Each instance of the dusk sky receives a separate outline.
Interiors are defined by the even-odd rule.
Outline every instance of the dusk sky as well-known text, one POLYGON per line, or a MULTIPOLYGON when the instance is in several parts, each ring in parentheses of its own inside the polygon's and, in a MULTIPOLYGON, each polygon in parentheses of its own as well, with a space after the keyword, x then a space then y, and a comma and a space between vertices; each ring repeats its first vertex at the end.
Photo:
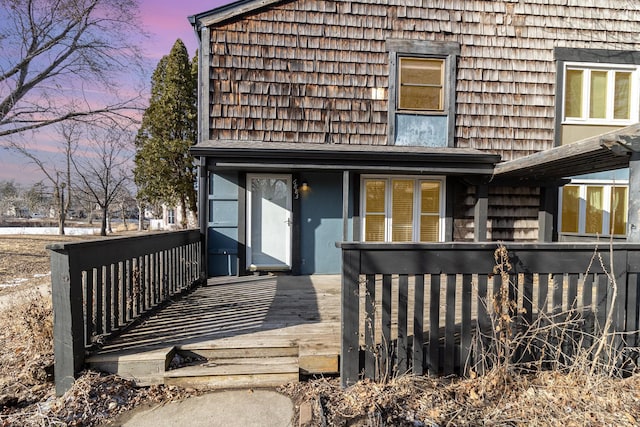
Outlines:
MULTIPOLYGON (((197 46, 196 35, 187 18, 188 16, 207 11, 226 4, 232 3, 232 0, 140 0, 140 13, 142 24, 149 37, 143 47, 144 52, 148 57, 150 64, 149 77, 162 56, 168 54, 176 39, 180 38, 185 43, 190 56, 194 56, 197 46)), ((29 164, 25 159, 6 150, 0 150, 0 181, 14 181, 18 184, 28 186, 41 180, 42 176, 35 166, 29 164)), ((47 142, 46 131, 41 131, 40 136, 43 140, 41 144, 45 152, 47 142)))
POLYGON ((140 6, 141 16, 144 26, 151 36, 146 47, 147 53, 158 60, 164 55, 168 54, 177 37, 182 39, 189 51, 190 55, 194 55, 197 44, 197 40, 194 32, 187 18, 188 16, 207 11, 232 2, 231 0, 186 0, 182 1, 170 0, 140 0, 140 6))

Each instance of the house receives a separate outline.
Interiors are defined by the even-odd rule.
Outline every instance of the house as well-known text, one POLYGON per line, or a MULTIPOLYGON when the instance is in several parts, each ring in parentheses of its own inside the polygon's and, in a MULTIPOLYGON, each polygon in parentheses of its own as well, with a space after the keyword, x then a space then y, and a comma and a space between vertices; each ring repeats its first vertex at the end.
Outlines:
POLYGON ((30 218, 31 216, 30 212, 28 208, 17 203, 9 202, 5 207, 5 209, 1 216, 16 218, 30 218))
MULTIPOLYGON (((154 218, 153 212, 149 211, 145 212, 145 216, 149 221, 149 228, 152 230, 176 231, 182 228, 181 224, 184 216, 183 209, 179 206, 173 206, 162 204, 161 207, 161 214, 159 218, 154 218)), ((187 221, 188 227, 192 228, 197 226, 197 222, 194 213, 190 211, 187 211, 187 221)))
POLYGON ((491 0, 411 1, 243 0, 189 17, 199 39, 199 138, 191 153, 200 159, 200 227, 205 235, 209 275, 240 275, 255 271, 288 271, 294 274, 339 273, 342 260, 336 241, 393 242, 505 241, 526 242, 589 239, 604 236, 638 241, 639 211, 637 157, 640 111, 640 7, 620 0, 491 0))

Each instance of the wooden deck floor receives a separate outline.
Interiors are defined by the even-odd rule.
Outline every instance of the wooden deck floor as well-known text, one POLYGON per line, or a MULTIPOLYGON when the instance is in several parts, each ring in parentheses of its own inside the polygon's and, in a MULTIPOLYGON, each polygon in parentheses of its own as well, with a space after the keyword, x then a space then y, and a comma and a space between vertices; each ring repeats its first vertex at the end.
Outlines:
POLYGON ((100 356, 151 352, 156 349, 175 347, 185 350, 192 348, 231 348, 268 347, 291 343, 298 346, 301 372, 316 373, 337 373, 337 362, 340 349, 340 276, 282 276, 212 279, 208 284, 173 302, 139 325, 128 331, 99 351, 100 356))

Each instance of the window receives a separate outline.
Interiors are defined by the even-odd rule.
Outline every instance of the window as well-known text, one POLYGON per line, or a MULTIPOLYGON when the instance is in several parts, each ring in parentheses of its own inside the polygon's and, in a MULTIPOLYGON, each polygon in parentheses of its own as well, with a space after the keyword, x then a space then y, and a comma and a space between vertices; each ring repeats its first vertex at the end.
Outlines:
POLYGON ((564 123, 587 124, 630 124, 637 121, 638 114, 637 89, 637 69, 633 66, 602 66, 595 64, 581 64, 565 63, 564 84, 563 111, 564 123))
POLYGON ((591 49, 556 47, 553 53, 556 61, 556 95, 555 112, 556 122, 554 138, 556 145, 564 145, 603 134, 638 122, 640 117, 640 51, 623 50, 591 49))
POLYGON ((175 224, 175 210, 173 209, 167 209, 167 223, 171 225, 175 224))
POLYGON ((453 139, 455 103, 455 82, 456 58, 460 50, 459 44, 451 42, 388 40, 387 45, 390 55, 389 126, 389 144, 412 146, 440 147, 453 146, 453 139))
POLYGON ((399 109, 404 110, 433 111, 443 111, 444 71, 444 59, 438 59, 412 58, 402 57, 399 60, 399 84, 398 103, 399 109))
POLYGON ((562 187, 560 197, 561 212, 560 229, 561 233, 568 233, 586 235, 617 235, 622 236, 626 235, 628 192, 628 186, 594 183, 586 183, 584 184, 570 184, 562 187))
POLYGON ((438 179, 417 179, 410 177, 368 177, 363 179, 364 242, 411 242, 415 241, 426 242, 437 242, 443 240, 442 228, 441 224, 443 208, 443 181, 438 179))

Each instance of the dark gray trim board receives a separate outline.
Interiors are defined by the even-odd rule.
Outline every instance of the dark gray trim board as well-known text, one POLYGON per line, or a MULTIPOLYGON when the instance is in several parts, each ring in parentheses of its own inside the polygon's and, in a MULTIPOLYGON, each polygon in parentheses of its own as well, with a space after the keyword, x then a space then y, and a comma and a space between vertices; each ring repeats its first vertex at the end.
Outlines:
POLYGON ((190 152, 195 156, 205 156, 210 157, 211 166, 220 168, 251 169, 259 168, 288 169, 342 170, 410 173, 460 175, 492 175, 495 164, 500 160, 500 156, 472 149, 385 146, 263 142, 255 141, 215 141, 211 140, 199 143, 191 148, 190 152))
POLYGON ((192 26, 197 29, 203 26, 210 26, 228 21, 270 6, 286 2, 286 0, 239 0, 211 10, 189 16, 188 19, 192 26))
POLYGON ((640 64, 640 51, 606 50, 608 49, 586 49, 576 48, 556 47, 554 50, 554 58, 556 61, 573 62, 586 62, 597 63, 620 64, 640 64))
POLYGON ((633 152, 631 156, 629 175, 628 213, 627 226, 627 240, 630 242, 636 243, 640 242, 640 152, 633 152))
MULTIPOLYGON (((488 274, 492 273, 496 262, 492 256, 484 256, 488 251, 497 249, 500 243, 479 243, 461 242, 439 243, 382 243, 338 242, 337 246, 343 250, 343 256, 348 252, 359 253, 357 257, 360 274, 432 274, 436 272, 443 274, 474 274, 484 270, 488 274)), ((517 243, 513 242, 505 245, 511 256, 513 271, 519 273, 543 272, 548 273, 584 273, 585 267, 589 265, 593 252, 594 243, 517 243), (571 258, 576 262, 568 262, 571 258)), ((617 253, 624 254, 624 258, 613 257, 613 262, 620 268, 626 263, 626 271, 637 273, 640 269, 640 244, 622 243, 613 243, 612 248, 617 253), (637 253, 633 258, 626 259, 627 251, 637 253)), ((608 245, 600 251, 604 266, 611 266, 608 245)), ((603 273, 602 266, 591 264, 590 273, 603 273)), ((625 268, 614 269, 617 274, 625 268)))

